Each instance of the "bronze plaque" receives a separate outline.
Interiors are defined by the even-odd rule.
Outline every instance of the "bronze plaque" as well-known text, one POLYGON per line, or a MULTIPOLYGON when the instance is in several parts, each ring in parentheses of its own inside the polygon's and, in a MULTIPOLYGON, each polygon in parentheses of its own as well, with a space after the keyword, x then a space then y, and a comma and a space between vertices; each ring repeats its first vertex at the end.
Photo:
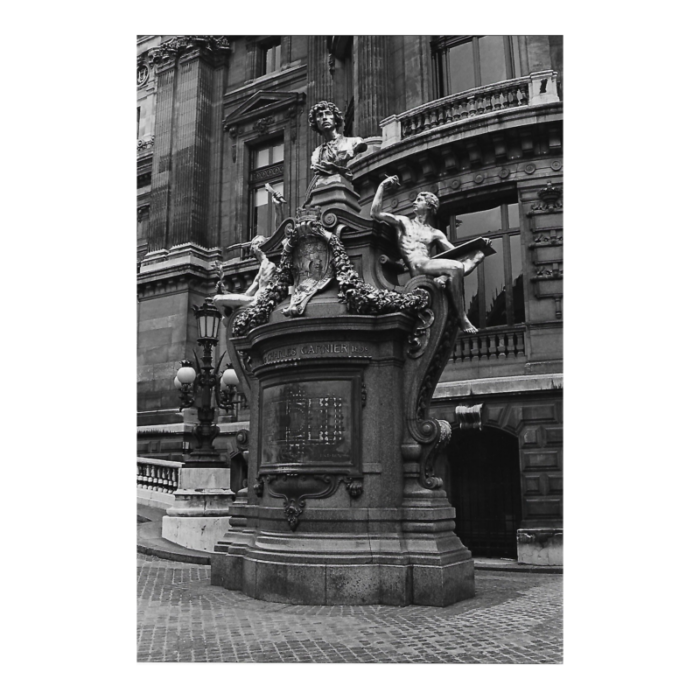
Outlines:
POLYGON ((262 389, 261 452, 261 468, 290 466, 315 468, 322 467, 352 468, 354 464, 353 453, 355 427, 352 406, 352 391, 353 383, 350 379, 291 382, 262 389))

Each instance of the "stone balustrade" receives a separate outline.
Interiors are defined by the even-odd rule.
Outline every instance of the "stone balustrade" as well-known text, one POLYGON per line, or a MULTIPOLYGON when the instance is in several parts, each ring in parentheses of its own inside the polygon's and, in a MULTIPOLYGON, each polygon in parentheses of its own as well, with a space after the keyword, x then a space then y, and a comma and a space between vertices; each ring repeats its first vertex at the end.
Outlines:
POLYGON ((470 119, 513 108, 560 102, 557 87, 557 73, 553 71, 541 71, 525 76, 475 88, 430 102, 398 115, 394 115, 381 122, 383 141, 383 148, 407 138, 453 122, 470 119))
POLYGON ((524 327, 513 327, 504 330, 480 331, 476 334, 461 334, 456 341, 450 361, 454 362, 493 361, 512 360, 525 357, 524 327))
POLYGON ((137 457, 137 486, 142 489, 161 492, 171 494, 177 490, 179 483, 179 474, 183 463, 165 460, 137 457))

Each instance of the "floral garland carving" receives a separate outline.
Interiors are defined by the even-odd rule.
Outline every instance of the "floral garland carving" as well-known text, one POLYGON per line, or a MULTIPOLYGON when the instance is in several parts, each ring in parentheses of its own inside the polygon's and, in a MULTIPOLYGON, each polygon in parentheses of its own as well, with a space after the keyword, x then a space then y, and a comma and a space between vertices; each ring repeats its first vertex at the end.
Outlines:
MULTIPOLYGON (((402 293, 379 289, 362 281, 352 264, 342 244, 336 235, 326 231, 324 236, 328 242, 332 255, 331 263, 341 291, 339 298, 346 306, 350 313, 361 315, 379 315, 402 311, 409 312, 417 312, 427 307, 431 298, 426 290, 418 289, 414 292, 402 293)), ((293 284, 292 257, 294 248, 300 236, 300 226, 296 226, 293 230, 288 232, 278 268, 269 285, 261 294, 256 302, 238 313, 232 322, 231 329, 233 337, 240 337, 256 327, 266 323, 274 308, 288 296, 288 287, 293 284)))

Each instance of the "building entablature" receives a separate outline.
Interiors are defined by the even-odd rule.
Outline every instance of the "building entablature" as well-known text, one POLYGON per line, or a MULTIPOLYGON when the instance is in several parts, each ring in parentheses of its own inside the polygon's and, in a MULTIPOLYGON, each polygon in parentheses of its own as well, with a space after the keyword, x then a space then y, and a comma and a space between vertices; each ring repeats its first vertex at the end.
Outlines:
POLYGON ((230 54, 231 48, 228 36, 190 35, 172 37, 146 52, 148 64, 156 67, 156 69, 172 67, 179 58, 202 57, 218 63, 230 54))

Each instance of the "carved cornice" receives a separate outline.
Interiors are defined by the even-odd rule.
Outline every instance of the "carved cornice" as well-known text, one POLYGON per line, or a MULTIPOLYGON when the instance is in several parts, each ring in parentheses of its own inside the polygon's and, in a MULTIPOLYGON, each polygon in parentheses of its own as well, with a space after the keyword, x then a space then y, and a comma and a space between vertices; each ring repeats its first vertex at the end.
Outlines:
POLYGON ((195 49, 200 49, 213 56, 224 56, 230 53, 230 43, 227 36, 195 35, 175 36, 147 52, 149 64, 158 66, 174 62, 182 53, 195 49))

